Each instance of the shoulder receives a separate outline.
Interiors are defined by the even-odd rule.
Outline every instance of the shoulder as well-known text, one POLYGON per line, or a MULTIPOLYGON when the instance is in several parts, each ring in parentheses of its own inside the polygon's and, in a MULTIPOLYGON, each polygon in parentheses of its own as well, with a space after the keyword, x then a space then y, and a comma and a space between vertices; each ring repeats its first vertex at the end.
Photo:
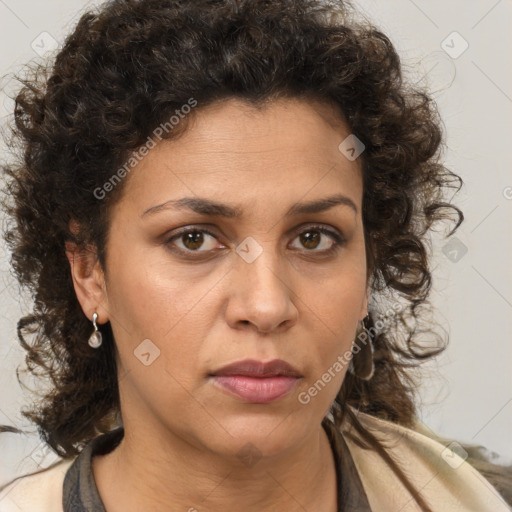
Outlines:
POLYGON ((62 512, 62 501, 63 483, 66 472, 73 462, 74 459, 64 459, 56 463, 45 469, 19 477, 6 484, 0 488, 0 512, 32 512, 36 510, 39 512, 62 512))
MULTIPOLYGON (((435 512, 439 512, 448 510, 462 512, 508 512, 512 510, 489 481, 466 461, 464 451, 459 443, 452 443, 447 446, 419 432, 391 422, 354 410, 359 422, 382 443, 387 452, 435 512)), ((378 512, 397 510, 404 512, 415 512, 420 510, 409 492, 384 460, 377 452, 363 448, 358 442, 360 436, 350 424, 344 431, 344 436, 359 473, 373 511, 378 512)))

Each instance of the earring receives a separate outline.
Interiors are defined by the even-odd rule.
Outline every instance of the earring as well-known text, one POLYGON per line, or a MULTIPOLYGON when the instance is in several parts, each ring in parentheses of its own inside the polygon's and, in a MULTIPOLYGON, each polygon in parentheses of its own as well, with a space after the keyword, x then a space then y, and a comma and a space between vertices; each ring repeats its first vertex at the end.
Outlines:
POLYGON ((102 342, 102 335, 100 331, 98 329, 96 322, 98 316, 96 312, 94 312, 92 321, 94 327, 94 331, 89 338, 88 343, 92 348, 97 348, 101 346, 102 342))
POLYGON ((351 374, 360 379, 366 381, 370 380, 373 377, 375 368, 374 363, 374 350, 372 338, 365 323, 366 319, 370 320, 369 313, 362 322, 363 329, 354 342, 352 358, 349 365, 348 370, 351 374))

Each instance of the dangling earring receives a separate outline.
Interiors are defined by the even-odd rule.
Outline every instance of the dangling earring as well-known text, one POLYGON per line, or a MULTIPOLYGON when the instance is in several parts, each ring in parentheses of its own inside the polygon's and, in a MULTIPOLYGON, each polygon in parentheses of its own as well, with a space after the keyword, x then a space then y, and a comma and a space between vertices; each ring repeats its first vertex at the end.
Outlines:
POLYGON ((102 335, 100 331, 98 329, 96 322, 98 316, 96 312, 94 312, 92 321, 94 327, 94 331, 89 338, 88 343, 92 348, 97 348, 101 346, 102 342, 102 335))
POLYGON ((361 380, 368 381, 373 377, 375 368, 374 365, 374 351, 372 338, 366 325, 365 320, 370 319, 369 314, 362 320, 363 331, 359 334, 354 342, 353 349, 353 355, 348 368, 348 371, 361 380))

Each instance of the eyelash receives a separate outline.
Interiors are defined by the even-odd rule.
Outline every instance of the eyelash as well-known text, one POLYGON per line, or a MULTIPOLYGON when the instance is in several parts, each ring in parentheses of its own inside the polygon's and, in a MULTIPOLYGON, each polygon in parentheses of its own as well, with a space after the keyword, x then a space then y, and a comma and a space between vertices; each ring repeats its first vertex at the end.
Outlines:
MULTIPOLYGON (((335 242, 329 249, 320 251, 304 249, 305 253, 316 253, 328 256, 340 249, 345 244, 346 240, 336 232, 319 225, 312 225, 296 234, 295 238, 310 231, 318 231, 328 236, 335 242)), ((174 240, 178 239, 184 235, 190 233, 205 233, 217 239, 217 236, 206 228, 198 227, 194 228, 188 227, 174 234, 164 242, 164 246, 170 246, 174 240)), ((210 251, 198 251, 186 250, 176 247, 171 249, 171 251, 180 254, 188 256, 196 254, 207 253, 210 251)))

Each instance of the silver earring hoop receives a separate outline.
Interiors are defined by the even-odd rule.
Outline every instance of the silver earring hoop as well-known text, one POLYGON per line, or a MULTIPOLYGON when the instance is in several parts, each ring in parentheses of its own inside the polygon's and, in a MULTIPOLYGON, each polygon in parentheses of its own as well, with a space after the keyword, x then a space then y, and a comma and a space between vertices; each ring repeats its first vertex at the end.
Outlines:
POLYGON ((94 328, 94 331, 89 338, 88 343, 91 347, 96 349, 97 348, 101 346, 102 342, 102 335, 100 331, 98 329, 96 321, 98 316, 96 312, 95 313, 94 311, 92 320, 94 328))

